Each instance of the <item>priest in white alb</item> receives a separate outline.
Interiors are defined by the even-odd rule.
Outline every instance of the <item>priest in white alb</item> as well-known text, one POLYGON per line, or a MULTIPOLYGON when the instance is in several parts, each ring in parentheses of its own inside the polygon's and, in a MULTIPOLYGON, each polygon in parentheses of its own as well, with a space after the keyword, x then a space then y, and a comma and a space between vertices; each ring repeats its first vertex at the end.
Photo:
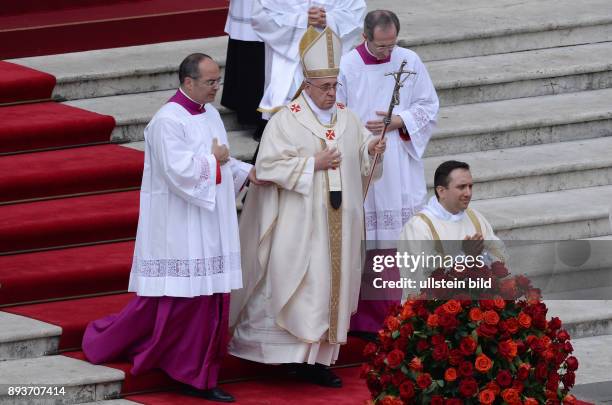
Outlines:
MULTIPOLYGON (((381 134, 384 125, 383 118, 387 113, 395 84, 394 77, 386 74, 399 70, 403 61, 407 62, 403 70, 411 71, 399 93, 399 105, 395 106, 386 135, 388 139, 388 149, 385 155, 383 177, 371 184, 364 204, 366 233, 369 252, 368 258, 375 254, 393 254, 395 243, 404 224, 423 207, 426 195, 426 184, 424 176, 423 156, 432 133, 439 104, 435 89, 424 65, 416 53, 396 45, 401 24, 393 12, 385 10, 376 10, 368 13, 364 19, 363 43, 342 57, 339 81, 343 84, 337 98, 355 112, 373 134, 381 134)), ((375 334, 381 326, 389 307, 398 301, 399 296, 381 296, 379 292, 364 289, 357 313, 352 321, 351 330, 375 334)), ((364 286, 369 278, 368 268, 364 274, 364 286)), ((386 276, 396 278, 399 274, 390 272, 386 276)))
POLYGON ((263 134, 260 152, 256 163, 257 177, 275 185, 250 189, 241 215, 240 226, 244 288, 232 293, 231 323, 235 328, 229 351, 235 356, 262 363, 294 363, 299 375, 315 383, 330 387, 341 387, 341 380, 326 367, 337 360, 341 344, 346 343, 350 317, 357 307, 362 262, 363 216, 362 176, 368 173, 375 153, 383 153, 386 143, 371 135, 352 112, 341 103, 336 103, 337 78, 341 41, 328 27, 320 33, 314 30, 307 31, 300 44, 305 79, 302 93, 272 117, 263 134))
MULTIPOLYGON (((434 176, 434 187, 435 195, 430 198, 426 206, 406 223, 399 237, 398 249, 401 254, 433 256, 473 257, 475 263, 478 256, 483 264, 490 265, 497 261, 506 263, 507 256, 503 242, 496 236, 491 225, 481 213, 469 207, 472 197, 473 181, 468 163, 450 160, 443 163, 436 169, 434 176)), ((417 281, 424 280, 438 267, 432 259, 429 265, 421 265, 413 269, 404 268, 402 276, 417 281)), ((418 290, 404 290, 404 300, 408 295, 417 294, 418 290)))
POLYGON ((163 369, 171 378, 194 387, 187 393, 215 401, 232 402, 233 397, 216 386, 220 364, 226 352, 229 310, 229 292, 242 287, 239 240, 235 198, 247 177, 256 182, 251 166, 229 157, 227 135, 218 112, 210 103, 215 97, 221 79, 218 65, 206 54, 191 54, 179 66, 180 89, 155 115, 145 130, 145 161, 140 197, 140 209, 135 248, 128 290, 137 294, 121 312, 90 323, 83 338, 83 349, 87 359, 97 364, 125 358, 133 363, 132 374, 141 374, 154 368, 163 369))
POLYGON ((291 100, 302 83, 303 76, 300 64, 299 41, 310 26, 320 32, 327 26, 340 37, 342 44, 342 54, 350 51, 358 39, 366 7, 364 0, 319 0, 315 2, 308 0, 254 0, 252 12, 252 27, 265 44, 266 60, 264 94, 259 108, 263 113, 263 118, 267 119, 291 100))

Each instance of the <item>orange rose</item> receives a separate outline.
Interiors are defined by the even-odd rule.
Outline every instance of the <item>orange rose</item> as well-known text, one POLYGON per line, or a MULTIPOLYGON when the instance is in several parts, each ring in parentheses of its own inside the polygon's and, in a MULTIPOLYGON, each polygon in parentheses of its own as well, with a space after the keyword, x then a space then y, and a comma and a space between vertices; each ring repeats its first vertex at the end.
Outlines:
POLYGON ((516 389, 512 388, 509 388, 504 390, 501 394, 504 401, 510 404, 520 403, 520 398, 519 393, 516 389))
POLYGON ((434 314, 430 314, 427 320, 427 325, 430 327, 436 327, 440 324, 439 323, 438 315, 434 314))
POLYGON ((403 405, 403 401, 400 399, 394 396, 388 396, 390 395, 386 396, 385 396, 380 403, 383 405, 403 405))
POLYGON ((486 354, 481 354, 476 358, 475 363, 475 367, 479 372, 484 373, 488 372, 491 368, 493 364, 490 358, 485 355, 486 354))
POLYGON ((492 381, 485 386, 485 388, 494 392, 497 397, 501 391, 501 390, 499 386, 496 382, 492 381))
POLYGON ((518 317, 518 321, 520 326, 526 329, 530 327, 531 325, 531 317, 523 312, 521 312, 518 317))
POLYGON ((479 308, 475 307, 469 311, 469 317, 471 321, 476 322, 480 321, 483 319, 483 315, 481 310, 479 308))
POLYGON ((497 309, 502 310, 505 308, 506 304, 504 299, 498 296, 496 296, 494 300, 494 305, 497 309))
POLYGON ((488 389, 484 389, 486 390, 481 391, 479 395, 479 398, 480 404, 488 405, 492 404, 495 400, 495 393, 488 389))
MULTIPOLYGON (((575 405, 577 402, 576 398, 573 395, 569 394, 563 399, 563 404, 566 405, 575 405)), ((531 405, 530 403, 529 405, 531 405)))
POLYGON ((415 314, 413 310, 412 305, 410 305, 406 303, 403 307, 400 316, 402 320, 404 320, 412 318, 415 314))
POLYGON ((530 397, 526 397, 523 403, 525 405, 538 405, 538 401, 535 399, 530 397))
POLYGON ((452 315, 457 314, 462 310, 461 304, 456 300, 448 300, 443 306, 445 312, 452 315))
POLYGON ((500 318, 497 312, 493 310, 488 310, 484 312, 483 317, 485 323, 489 325, 497 325, 500 320, 500 318))
POLYGON ((451 367, 451 368, 446 369, 444 376, 445 381, 450 382, 455 381, 457 378, 457 373, 456 369, 451 367))
POLYGON ((385 325, 389 331, 394 331, 398 330, 401 325, 401 322, 394 316, 388 316, 385 321, 385 325))

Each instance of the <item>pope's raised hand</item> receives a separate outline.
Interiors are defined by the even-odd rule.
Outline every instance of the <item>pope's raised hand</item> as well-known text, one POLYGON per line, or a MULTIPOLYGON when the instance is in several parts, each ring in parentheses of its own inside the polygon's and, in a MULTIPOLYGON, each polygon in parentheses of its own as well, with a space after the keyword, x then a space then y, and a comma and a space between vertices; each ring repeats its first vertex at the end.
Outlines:
POLYGON ((228 162, 229 160, 229 150, 227 146, 223 144, 219 144, 217 138, 214 138, 212 142, 211 152, 212 152, 218 162, 222 165, 228 162))

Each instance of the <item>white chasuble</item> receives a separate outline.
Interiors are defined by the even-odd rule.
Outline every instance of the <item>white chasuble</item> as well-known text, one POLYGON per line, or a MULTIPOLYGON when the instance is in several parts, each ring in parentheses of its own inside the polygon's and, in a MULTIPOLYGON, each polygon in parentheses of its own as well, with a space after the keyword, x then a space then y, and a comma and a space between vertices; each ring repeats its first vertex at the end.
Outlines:
POLYGON ((141 296, 159 296, 190 297, 228 292, 242 287, 238 228, 235 201, 235 194, 245 181, 251 166, 233 159, 220 167, 221 183, 216 185, 217 164, 211 149, 213 138, 217 138, 220 144, 227 144, 227 136, 219 114, 213 106, 207 105, 204 113, 193 115, 182 106, 174 102, 169 102, 160 109, 145 129, 145 162, 140 197, 140 210, 134 257, 130 277, 129 290, 141 296))
POLYGON ((372 136, 361 124, 358 118, 341 104, 337 105, 337 118, 329 125, 322 124, 316 117, 304 96, 300 96, 272 117, 264 132, 256 165, 258 179, 274 182, 273 186, 254 186, 250 189, 241 215, 240 228, 244 289, 232 292, 230 325, 235 325, 235 332, 230 345, 230 354, 262 363, 278 363, 301 362, 331 364, 337 359, 340 344, 345 343, 351 315, 356 310, 361 276, 363 225, 363 205, 362 178, 370 169, 370 158, 366 147, 372 136), (342 154, 342 162, 335 174, 330 170, 314 171, 314 155, 327 144, 337 147, 342 154), (342 206, 336 210, 330 206, 330 191, 335 180, 342 194, 342 206))
POLYGON ((339 81, 344 85, 339 90, 338 99, 358 115, 364 124, 370 120, 378 120, 383 117, 376 115, 376 111, 387 112, 395 84, 393 77, 384 74, 398 70, 403 60, 408 61, 404 69, 416 72, 407 79, 400 91, 400 104, 396 106, 393 113, 402 117, 409 137, 400 135, 398 129, 387 133, 387 147, 385 153, 383 176, 379 181, 372 182, 364 205, 367 239, 371 241, 380 240, 397 240, 402 227, 408 219, 423 207, 426 196, 426 183, 424 175, 423 156, 434 126, 439 103, 435 90, 425 67, 418 56, 413 52, 407 49, 395 47, 387 61, 377 61, 367 51, 364 43, 344 56, 341 61, 339 81))
POLYGON ((255 32, 265 43, 266 54, 265 81, 264 93, 260 106, 264 119, 268 119, 272 114, 290 101, 300 86, 304 78, 300 64, 299 43, 308 26, 308 10, 311 5, 315 5, 325 8, 326 14, 327 26, 339 36, 342 42, 342 52, 346 53, 354 46, 362 30, 363 23, 366 7, 364 0, 320 0, 313 2, 302 0, 254 0, 252 15, 252 25, 255 32))

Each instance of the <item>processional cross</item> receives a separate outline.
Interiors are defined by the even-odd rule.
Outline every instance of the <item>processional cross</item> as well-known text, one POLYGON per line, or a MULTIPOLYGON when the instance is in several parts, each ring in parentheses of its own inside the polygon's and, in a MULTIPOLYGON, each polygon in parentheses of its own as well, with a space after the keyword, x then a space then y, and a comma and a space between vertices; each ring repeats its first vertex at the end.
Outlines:
MULTIPOLYGON (((395 83, 393 92, 387 114, 383 119, 384 127, 381 136, 381 140, 384 138, 388 127, 390 125, 394 107, 400 103, 400 96, 399 91, 407 79, 412 75, 416 75, 416 72, 404 69, 408 61, 403 60, 398 71, 386 73, 385 76, 393 76, 395 83)), ((364 192, 364 202, 367 195, 374 171, 379 160, 379 153, 375 154, 374 162, 370 171, 364 192)))

